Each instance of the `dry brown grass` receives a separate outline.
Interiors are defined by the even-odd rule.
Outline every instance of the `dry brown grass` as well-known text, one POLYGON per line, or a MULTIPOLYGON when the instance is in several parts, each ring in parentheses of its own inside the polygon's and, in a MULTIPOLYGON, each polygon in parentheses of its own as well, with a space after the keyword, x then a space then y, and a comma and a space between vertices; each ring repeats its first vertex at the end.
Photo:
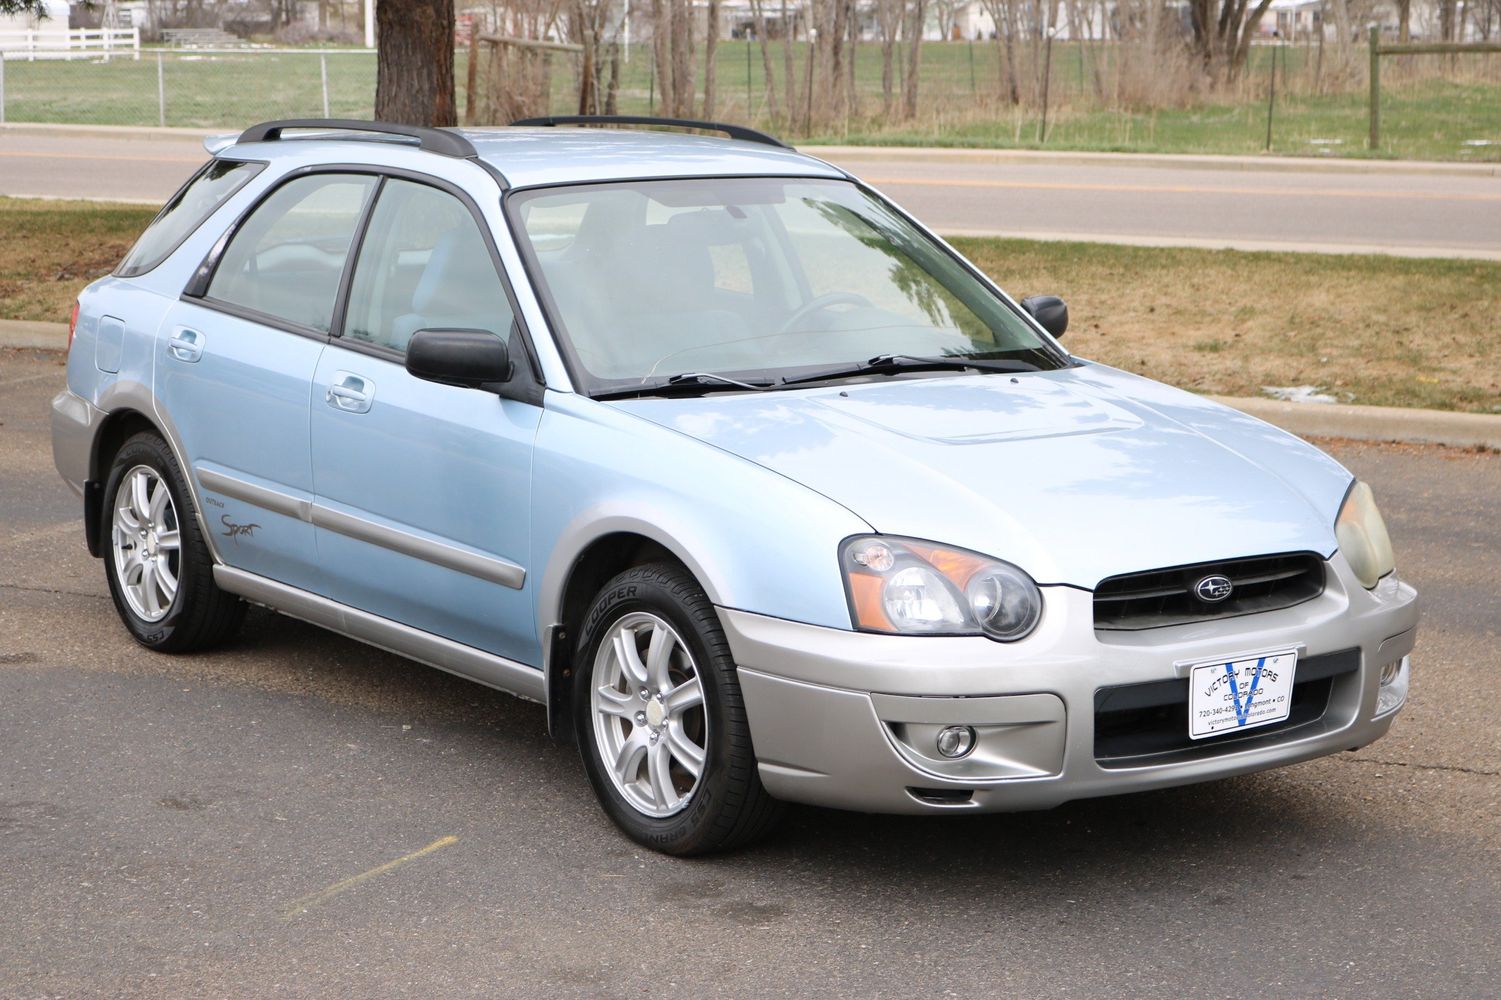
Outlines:
POLYGON ((955 244, 1011 292, 1061 294, 1070 304, 1072 325, 1065 341, 1076 353, 1202 393, 1260 396, 1263 386, 1315 385, 1345 402, 1501 413, 1501 264, 1467 261, 1128 247, 1093 244, 959 238, 955 244))
MULTIPOLYGON (((1069 301, 1073 324, 1065 341, 1076 353, 1197 391, 1216 394, 1259 395, 1263 386, 1314 385, 1348 402, 1501 413, 1501 263, 1126 247, 1097 244, 959 238, 955 244, 1014 294, 1057 293, 1069 301)), ((0 319, 66 320, 73 300, 84 285, 113 268, 154 213, 145 207, 0 199, 0 319)))
POLYGON ((110 205, 82 202, 0 198, 0 318, 66 322, 77 294, 89 282, 112 271, 156 212, 145 206, 110 205))

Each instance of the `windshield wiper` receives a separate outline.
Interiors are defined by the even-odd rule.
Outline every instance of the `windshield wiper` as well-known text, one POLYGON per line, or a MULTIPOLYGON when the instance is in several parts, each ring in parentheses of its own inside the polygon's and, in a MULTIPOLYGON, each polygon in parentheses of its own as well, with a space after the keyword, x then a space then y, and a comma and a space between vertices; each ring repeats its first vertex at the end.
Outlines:
POLYGON ((664 380, 630 388, 609 391, 595 395, 594 399, 605 400, 658 396, 695 395, 716 391, 758 391, 772 388, 773 384, 768 382, 750 383, 711 373, 699 372, 688 372, 674 375, 664 380))
POLYGON ((924 357, 893 354, 882 354, 856 365, 792 378, 783 378, 778 385, 783 386, 877 374, 893 374, 905 372, 936 371, 964 371, 968 370, 1009 373, 1039 371, 1041 366, 1021 360, 991 360, 954 357, 924 357))

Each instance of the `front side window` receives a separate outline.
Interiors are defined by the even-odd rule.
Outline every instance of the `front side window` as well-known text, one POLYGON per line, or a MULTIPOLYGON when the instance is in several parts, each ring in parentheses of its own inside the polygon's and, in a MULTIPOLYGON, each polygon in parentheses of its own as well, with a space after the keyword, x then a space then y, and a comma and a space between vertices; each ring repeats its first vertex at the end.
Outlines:
POLYGON ((343 336, 347 339, 404 351, 413 333, 425 329, 485 330, 505 339, 511 330, 512 311, 486 242, 473 215, 457 197, 435 188, 404 180, 389 179, 381 191, 356 264, 343 336))
POLYGON ((1042 370, 1063 367, 1068 359, 952 255, 887 206, 849 182, 788 178, 695 179, 590 185, 517 192, 508 200, 555 321, 588 391, 597 395, 701 372, 762 383, 802 377, 885 356, 1011 362, 1042 370))
POLYGON ((374 177, 361 175, 321 174, 297 178, 281 186, 255 209, 234 235, 218 263, 206 297, 260 313, 305 328, 327 333, 331 327, 337 294, 350 246, 366 203, 377 183, 374 177))
POLYGON ((215 159, 208 164, 166 204, 129 252, 115 273, 122 277, 133 277, 149 272, 163 261, 199 226, 221 205, 262 169, 263 164, 215 159))

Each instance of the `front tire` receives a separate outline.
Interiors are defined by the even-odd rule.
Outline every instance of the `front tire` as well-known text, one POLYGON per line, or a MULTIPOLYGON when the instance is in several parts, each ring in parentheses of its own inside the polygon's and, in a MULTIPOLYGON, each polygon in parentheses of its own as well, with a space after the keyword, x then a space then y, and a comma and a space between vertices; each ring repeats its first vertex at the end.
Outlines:
POLYGON ((143 646, 161 652, 183 652, 211 647, 230 637, 242 622, 246 606, 238 598, 219 590, 212 577, 213 560, 201 531, 188 486, 171 451, 159 436, 145 431, 129 438, 115 455, 104 491, 105 509, 101 527, 107 581, 116 609, 133 638, 143 646))
POLYGON ((627 569, 607 583, 590 606, 575 654, 574 718, 586 772, 607 814, 626 833, 644 846, 681 857, 740 847, 765 834, 778 821, 783 807, 761 785, 734 663, 711 602, 684 569, 664 562, 627 569))

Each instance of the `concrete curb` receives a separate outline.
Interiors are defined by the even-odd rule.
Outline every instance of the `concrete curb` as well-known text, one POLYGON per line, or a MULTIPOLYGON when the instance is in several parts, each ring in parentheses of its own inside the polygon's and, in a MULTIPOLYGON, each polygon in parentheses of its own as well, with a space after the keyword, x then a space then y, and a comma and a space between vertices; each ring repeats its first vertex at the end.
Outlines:
POLYGON ((64 323, 34 321, 0 320, 0 347, 9 348, 27 348, 62 351, 68 348, 68 326, 64 323))
POLYGON ((1501 177, 1501 162, 1487 163, 1298 157, 1273 155, 1253 156, 1191 154, 1166 154, 941 147, 872 146, 827 146, 799 145, 798 151, 836 163, 877 159, 884 161, 947 162, 994 164, 1103 165, 1153 168, 1400 175, 1424 174, 1501 177))
MULTIPOLYGON (((1337 437, 1371 441, 1436 444, 1459 447, 1485 446, 1501 451, 1501 416, 1419 409, 1336 404, 1293 403, 1279 400, 1214 396, 1209 398, 1302 436, 1337 437)), ((61 351, 67 348, 67 325, 59 323, 0 320, 0 348, 26 348, 61 351)))
POLYGON ((1300 436, 1345 438, 1370 441, 1435 444, 1458 447, 1481 446, 1501 450, 1501 416, 1422 409, 1337 404, 1296 403, 1279 400, 1252 398, 1208 397, 1300 436))
POLYGON ((94 137, 112 139, 143 140, 201 140, 208 136, 237 131, 231 128, 208 129, 177 127, 129 126, 8 122, 0 125, 0 137, 7 133, 47 136, 76 137, 94 137))
MULTIPOLYGON (((1256 156, 1232 155, 1067 151, 958 147, 799 145, 799 151, 831 161, 869 159, 998 163, 1003 164, 1108 165, 1186 169, 1240 170, 1374 174, 1440 174, 1501 177, 1501 162, 1490 163, 1283 156, 1272 154, 1256 156)), ((189 140, 238 131, 231 127, 210 129, 169 127, 38 123, 6 123, 0 126, 0 136, 8 132, 43 135, 149 140, 189 140)))

